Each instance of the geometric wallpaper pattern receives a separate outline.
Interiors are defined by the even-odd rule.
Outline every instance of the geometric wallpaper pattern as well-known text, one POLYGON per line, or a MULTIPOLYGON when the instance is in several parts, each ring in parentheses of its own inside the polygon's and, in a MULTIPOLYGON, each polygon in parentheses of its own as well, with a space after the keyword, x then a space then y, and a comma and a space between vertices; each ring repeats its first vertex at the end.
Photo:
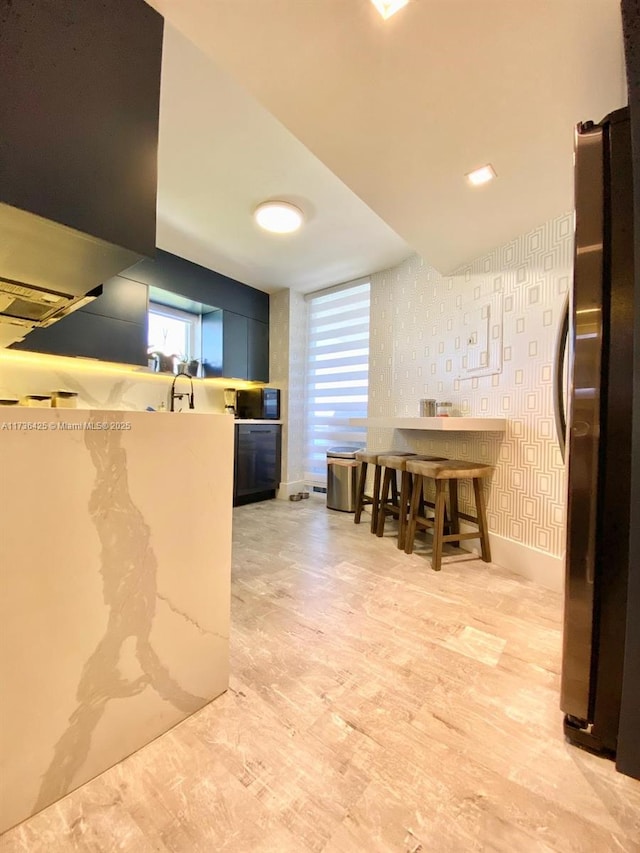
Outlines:
MULTIPOLYGON (((373 450, 391 446, 496 465, 494 475, 485 486, 491 532, 559 557, 564 551, 565 471, 556 436, 553 406, 554 357, 563 307, 572 281, 573 251, 573 212, 554 219, 444 277, 415 254, 397 267, 371 275, 371 324, 369 378, 369 416, 418 416, 420 397, 451 401, 459 414, 504 417, 508 423, 506 433, 460 433, 447 436, 411 431, 369 430, 368 441, 373 450), (484 326, 498 371, 480 376, 467 369, 473 358, 468 354, 475 340, 469 332, 472 324, 487 314, 492 305, 490 327, 484 326)), ((469 500, 469 489, 462 491, 463 503, 469 500)))

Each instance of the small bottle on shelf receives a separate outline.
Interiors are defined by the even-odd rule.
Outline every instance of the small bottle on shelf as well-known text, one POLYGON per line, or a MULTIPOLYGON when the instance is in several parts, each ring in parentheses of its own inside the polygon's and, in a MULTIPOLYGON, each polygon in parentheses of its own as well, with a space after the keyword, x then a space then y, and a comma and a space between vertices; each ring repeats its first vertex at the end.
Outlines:
POLYGON ((436 417, 451 417, 453 409, 453 404, 450 402, 438 402, 436 412, 436 417))

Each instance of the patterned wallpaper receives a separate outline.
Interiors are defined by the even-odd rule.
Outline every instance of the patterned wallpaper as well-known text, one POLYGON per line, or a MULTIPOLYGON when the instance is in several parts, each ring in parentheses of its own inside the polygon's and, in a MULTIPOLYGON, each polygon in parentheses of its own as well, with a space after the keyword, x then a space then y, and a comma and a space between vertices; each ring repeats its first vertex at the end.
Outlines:
MULTIPOLYGON (((461 414, 503 417, 509 419, 506 434, 464 434, 440 439, 437 434, 369 430, 369 446, 376 449, 392 446, 497 465, 487 491, 490 531, 559 557, 564 550, 565 473, 556 437, 553 409, 553 363, 560 318, 572 275, 573 213, 553 220, 444 277, 415 255, 397 267, 372 275, 369 416, 418 416, 420 397, 450 400, 461 414), (491 319, 487 329, 492 351, 502 338, 502 346, 497 348, 497 372, 468 374, 470 327, 483 313, 484 306, 491 306, 491 319)), ((461 492, 464 502, 468 501, 470 489, 461 492)))

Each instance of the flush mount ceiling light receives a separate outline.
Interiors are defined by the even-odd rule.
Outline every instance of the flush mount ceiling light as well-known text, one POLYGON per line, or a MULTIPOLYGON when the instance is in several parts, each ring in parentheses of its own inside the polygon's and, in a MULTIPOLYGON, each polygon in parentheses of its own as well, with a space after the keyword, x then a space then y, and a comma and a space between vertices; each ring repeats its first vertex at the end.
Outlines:
POLYGON ((385 20, 390 17, 402 8, 407 5, 408 0, 371 0, 371 1, 385 20))
POLYGON ((283 234, 295 232, 300 228, 303 222, 303 213, 299 208, 287 202, 279 201, 268 201, 260 204, 256 209, 254 213, 254 217, 258 225, 265 230, 270 232, 283 234))
POLYGON ((490 164, 484 166, 471 172, 466 175, 468 182, 474 186, 478 186, 487 183, 496 177, 496 172, 490 164))

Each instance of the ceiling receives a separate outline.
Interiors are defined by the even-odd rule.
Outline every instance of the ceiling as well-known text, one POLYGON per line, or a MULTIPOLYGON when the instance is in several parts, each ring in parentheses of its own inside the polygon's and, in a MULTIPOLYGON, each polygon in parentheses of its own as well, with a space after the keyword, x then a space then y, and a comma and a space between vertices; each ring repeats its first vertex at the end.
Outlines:
POLYGON ((572 208, 572 131, 577 120, 597 119, 626 102, 619 0, 414 0, 385 23, 368 0, 149 0, 167 19, 161 107, 158 245, 269 292, 282 287, 310 290, 392 266, 413 251, 445 273, 572 208), (298 203, 310 221, 300 233, 282 239, 259 233, 250 216, 258 201, 273 196, 298 203), (484 188, 469 188, 464 174, 490 161, 499 177, 484 188))

